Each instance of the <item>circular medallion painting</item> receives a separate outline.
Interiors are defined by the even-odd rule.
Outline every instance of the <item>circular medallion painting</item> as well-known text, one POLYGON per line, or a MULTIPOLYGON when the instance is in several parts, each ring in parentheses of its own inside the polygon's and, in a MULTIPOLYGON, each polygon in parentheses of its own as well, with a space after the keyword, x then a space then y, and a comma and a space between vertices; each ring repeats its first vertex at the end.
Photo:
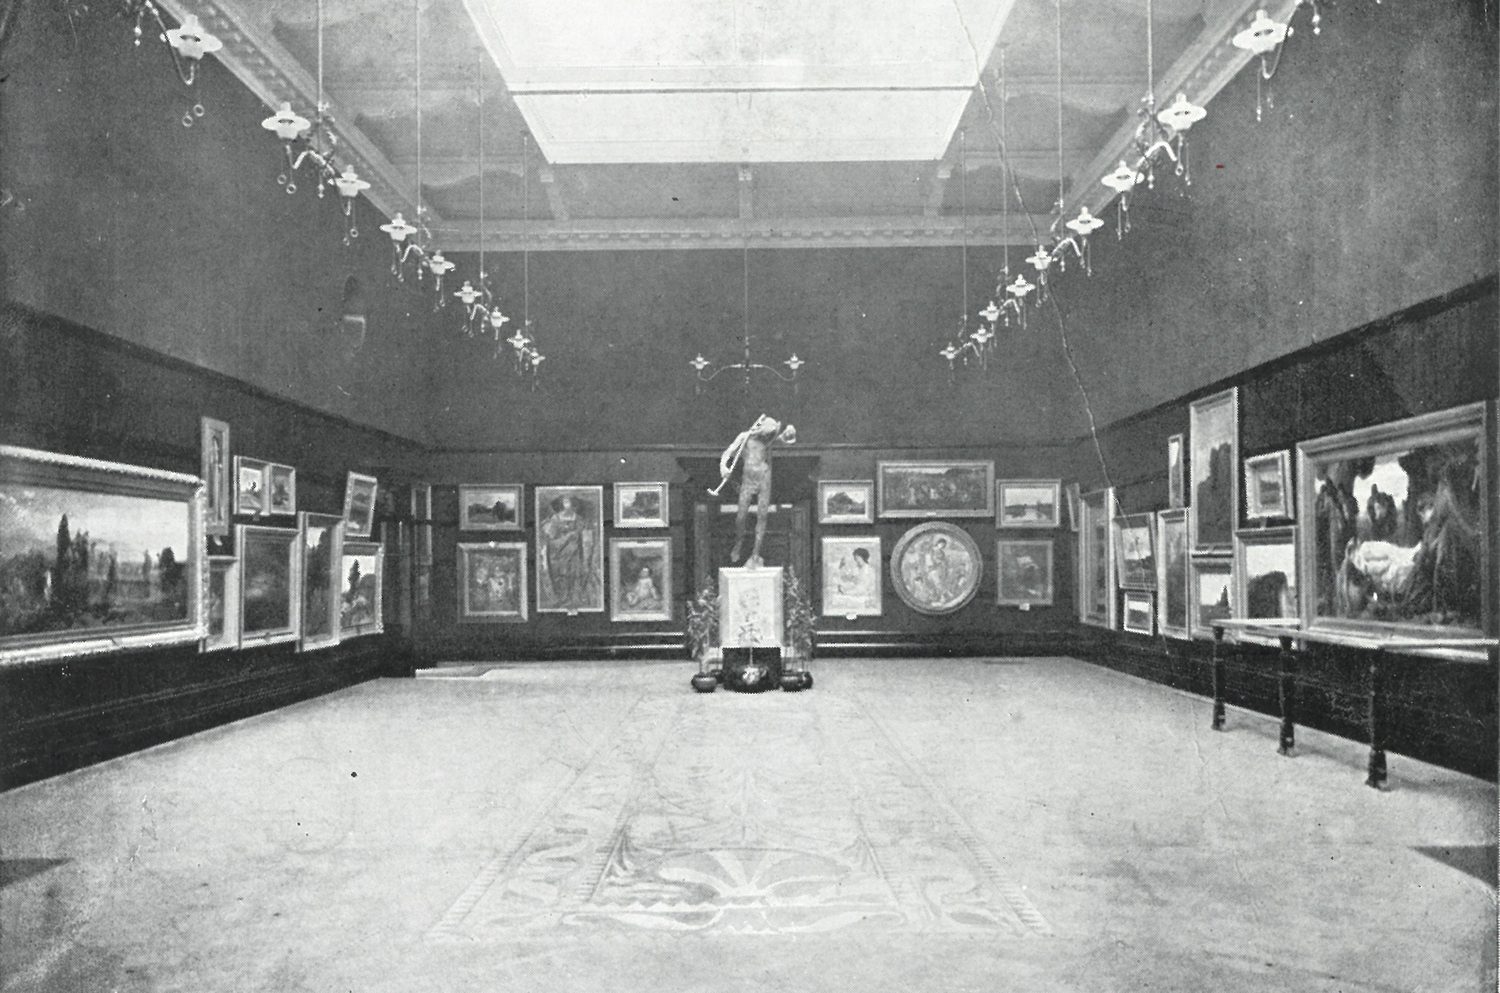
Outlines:
POLYGON ((913 527, 900 538, 891 554, 890 569, 892 582, 900 598, 913 609, 926 614, 945 614, 958 610, 976 594, 982 571, 982 557, 978 546, 966 531, 952 524, 941 522, 928 522, 913 527))

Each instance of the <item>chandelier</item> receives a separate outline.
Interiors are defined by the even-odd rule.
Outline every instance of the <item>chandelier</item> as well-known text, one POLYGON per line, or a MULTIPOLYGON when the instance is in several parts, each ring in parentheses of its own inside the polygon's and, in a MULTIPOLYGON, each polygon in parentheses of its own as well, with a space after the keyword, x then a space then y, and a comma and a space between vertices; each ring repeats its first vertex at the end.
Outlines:
POLYGON ((511 319, 503 312, 489 282, 489 275, 486 268, 485 195, 484 87, 482 66, 476 69, 478 115, 478 178, 479 258, 478 287, 468 280, 453 294, 463 306, 462 334, 471 339, 485 332, 493 332, 496 358, 502 353, 502 328, 511 319))
POLYGON ((742 249, 743 328, 741 337, 742 359, 736 363, 717 365, 708 359, 700 351, 689 363, 695 373, 695 395, 703 393, 702 384, 710 382, 726 371, 734 370, 742 373, 744 390, 748 391, 752 384, 752 374, 758 371, 768 373, 782 381, 795 384, 799 369, 807 363, 799 358, 794 350, 789 359, 780 363, 790 369, 790 374, 785 374, 773 366, 754 361, 752 355, 752 338, 749 320, 750 308, 748 265, 748 240, 742 249))
MULTIPOLYGON (((539 350, 535 341, 533 323, 529 316, 529 240, 530 232, 529 209, 529 170, 530 134, 523 131, 523 151, 522 166, 523 188, 523 250, 522 254, 523 270, 523 302, 522 323, 506 341, 512 348, 513 366, 517 376, 530 376, 531 388, 536 390, 538 370, 546 358, 539 350)), ((500 326, 506 319, 497 306, 490 311, 490 320, 498 339, 500 326)))
MULTIPOLYGON (((159 5, 155 0, 118 0, 122 16, 134 16, 133 43, 138 48, 145 33, 145 26, 148 21, 154 25, 156 35, 167 47, 167 51, 178 77, 183 84, 190 87, 196 82, 199 64, 205 55, 219 52, 223 47, 223 41, 205 29, 196 15, 184 13, 177 28, 167 28, 159 5)), ((183 114, 180 120, 184 127, 192 127, 196 120, 204 117, 207 111, 201 102, 195 101, 183 114)), ((87 5, 79 5, 78 11, 87 11, 87 5)))
POLYGON ((988 357, 994 346, 994 322, 1002 313, 993 300, 981 315, 991 322, 971 331, 969 325, 967 218, 967 180, 968 176, 966 131, 960 129, 961 213, 961 244, 962 300, 958 331, 938 353, 948 362, 949 382, 954 382, 959 361, 966 365, 972 360, 977 361, 981 369, 987 368, 988 357))

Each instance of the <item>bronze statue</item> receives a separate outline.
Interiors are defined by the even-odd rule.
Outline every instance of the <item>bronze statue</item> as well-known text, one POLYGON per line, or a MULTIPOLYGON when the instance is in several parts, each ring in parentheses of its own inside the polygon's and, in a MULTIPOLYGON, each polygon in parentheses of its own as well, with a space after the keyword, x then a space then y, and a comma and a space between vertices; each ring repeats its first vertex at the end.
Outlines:
POLYGON ((742 551, 751 496, 757 498, 757 518, 753 550, 743 565, 754 568, 763 565, 761 553, 771 501, 772 481, 770 448, 775 442, 796 443, 795 427, 789 424, 784 427, 774 419, 762 413, 747 431, 741 432, 721 456, 720 464, 721 480, 718 487, 708 491, 716 497, 733 474, 737 465, 743 461, 736 516, 736 541, 731 554, 731 561, 738 561, 742 551))

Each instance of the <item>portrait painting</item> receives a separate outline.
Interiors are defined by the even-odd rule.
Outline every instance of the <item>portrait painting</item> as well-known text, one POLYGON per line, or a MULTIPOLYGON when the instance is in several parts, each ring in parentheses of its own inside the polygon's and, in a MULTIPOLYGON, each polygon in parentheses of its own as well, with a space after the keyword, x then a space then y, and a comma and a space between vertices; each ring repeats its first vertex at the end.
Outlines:
POLYGON ((266 514, 291 515, 296 513, 296 471, 294 467, 275 463, 269 463, 266 472, 266 514))
POLYGON ((880 616, 882 612, 882 558, 881 539, 877 536, 825 536, 821 540, 822 585, 822 611, 823 615, 847 617, 880 616))
POLYGON ((965 606, 976 594, 983 569, 983 561, 979 546, 967 532, 955 525, 931 521, 911 528, 896 542, 890 562, 890 573, 894 589, 903 602, 920 613, 937 615, 951 613, 965 606))
POLYGON ((378 483, 376 477, 351 472, 347 473, 343 514, 346 535, 355 538, 367 538, 372 535, 378 483))
POLYGON ((208 582, 205 611, 205 633, 199 649, 206 652, 239 647, 239 625, 238 558, 232 555, 208 557, 208 582))
POLYGON ((1167 636, 1185 639, 1189 637, 1189 548, 1185 509, 1157 512, 1157 623, 1160 633, 1167 636))
POLYGON ((646 621, 670 621, 673 616, 672 553, 670 537, 644 539, 610 539, 611 620, 619 622, 646 621))
POLYGON ((458 486, 459 504, 459 529, 463 531, 508 530, 521 530, 523 526, 523 484, 466 484, 458 486))
POLYGON ((535 490, 536 566, 537 609, 539 613, 563 613, 604 612, 603 486, 538 486, 535 490))
POLYGON ((879 516, 887 518, 994 517, 994 461, 879 461, 877 465, 877 503, 879 516))
POLYGON ((267 495, 267 476, 268 462, 235 455, 233 459, 235 484, 235 501, 234 512, 243 515, 261 515, 269 512, 269 503, 267 495))
POLYGON ((1153 593, 1133 590, 1123 592, 1123 629, 1128 632, 1149 635, 1155 634, 1154 623, 1155 616, 1154 607, 1154 598, 1153 593))
POLYGON ((383 577, 384 549, 380 544, 372 542, 346 541, 343 545, 339 600, 339 640, 383 631, 383 577))
POLYGON ((998 539, 996 547, 997 605, 1016 605, 1048 606, 1054 602, 1053 570, 1053 543, 1049 540, 1022 540, 998 539))
POLYGON ((1184 434, 1175 434, 1168 437, 1167 451, 1168 509, 1177 509, 1185 506, 1185 493, 1184 434))
POLYGON ((869 524, 874 522, 875 484, 873 480, 819 480, 817 493, 818 505, 818 524, 869 524))
POLYGON ((41 659, 101 650, 198 641, 202 635, 203 582, 202 483, 199 477, 10 446, 0 446, 0 660, 41 659))
POLYGON ((213 536, 226 536, 229 532, 232 513, 232 480, 230 456, 230 428, 226 422, 203 416, 200 420, 200 474, 204 484, 204 533, 213 536))
POLYGON ((998 484, 996 526, 1000 528, 1057 528, 1060 523, 1061 501, 1061 480, 1001 480, 998 484))
POLYGON ((1212 639, 1214 621, 1233 618, 1232 573, 1232 560, 1226 556, 1194 557, 1190 559, 1190 592, 1192 596, 1191 634, 1194 638, 1212 639))
POLYGON ((1302 618, 1307 626, 1420 638, 1479 637, 1492 629, 1498 591, 1488 588, 1489 557, 1488 506, 1494 495, 1485 492, 1490 471, 1486 453, 1486 405, 1478 403, 1301 443, 1298 447, 1298 478, 1304 519, 1298 535, 1302 618))
POLYGON ((1244 479, 1246 499, 1246 517, 1250 520, 1290 519, 1294 517, 1289 450, 1282 450, 1247 458, 1244 463, 1244 479))
POLYGON ((1114 549, 1111 534, 1115 499, 1113 487, 1082 495, 1082 529, 1079 540, 1080 556, 1079 576, 1080 592, 1079 616, 1082 622, 1112 628, 1115 622, 1116 577, 1113 559, 1114 549))
POLYGON ((669 521, 669 485, 665 482, 627 482, 614 484, 614 525, 620 528, 666 528, 669 521))
MULTIPOLYGON (((1300 615, 1296 561, 1296 529, 1293 525, 1273 528, 1247 529, 1237 531, 1234 557, 1235 581, 1232 598, 1237 619, 1297 619, 1300 615)), ((1238 639, 1274 643, 1278 639, 1237 634, 1238 639)))
POLYGON ((780 647, 785 651, 784 637, 783 590, 784 577, 782 568, 764 567, 760 568, 721 568, 719 572, 720 609, 719 614, 720 648, 767 647, 780 647))
POLYGON ((525 542, 488 542, 484 543, 458 543, 457 548, 458 596, 458 618, 460 622, 504 623, 526 621, 528 616, 527 548, 525 542))
POLYGON ((1155 543, 1154 529, 1155 516, 1152 512, 1116 516, 1114 524, 1115 558, 1120 589, 1154 590, 1156 586, 1155 543))
POLYGON ((304 512, 298 515, 300 537, 301 619, 299 650, 305 651, 336 643, 339 639, 340 601, 342 586, 342 541, 344 520, 339 516, 304 512))
POLYGON ((299 573, 302 560, 299 529, 242 524, 237 527, 236 544, 240 558, 240 591, 241 647, 295 640, 299 637, 301 603, 299 573))
POLYGON ((1226 553, 1232 552, 1232 537, 1238 521, 1238 388, 1231 389, 1194 402, 1190 406, 1190 465, 1192 489, 1190 503, 1190 535, 1194 553, 1217 552, 1226 553))

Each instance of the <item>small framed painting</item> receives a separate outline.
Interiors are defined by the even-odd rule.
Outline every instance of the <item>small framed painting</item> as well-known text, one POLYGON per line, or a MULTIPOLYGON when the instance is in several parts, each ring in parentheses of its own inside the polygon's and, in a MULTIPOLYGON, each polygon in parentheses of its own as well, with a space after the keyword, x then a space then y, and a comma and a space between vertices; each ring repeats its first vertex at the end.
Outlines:
POLYGON ((1115 560, 1117 566, 1120 589, 1152 590, 1156 588, 1155 541, 1154 531, 1155 516, 1152 512, 1117 516, 1114 523, 1115 560))
POLYGON ((1000 528, 1057 528, 1060 522, 1061 480, 1000 480, 997 485, 997 510, 996 526, 1000 528))
POLYGON ((490 542, 486 543, 458 543, 457 549, 458 593, 458 621, 485 623, 525 622, 528 617, 527 549, 524 542, 490 542))
POLYGON ((618 528, 666 528, 669 522, 669 485, 665 482, 627 482, 614 484, 614 526, 618 528))
POLYGON ((302 621, 298 650, 305 651, 338 643, 339 636, 342 542, 344 520, 338 516, 303 512, 298 515, 301 551, 302 621))
POLYGON ((877 494, 878 516, 888 518, 994 517, 995 513, 994 461, 878 461, 877 466, 877 494))
POLYGON ((200 420, 201 460, 201 477, 205 485, 205 503, 204 534, 212 536, 223 536, 229 534, 232 511, 230 449, 230 429, 228 423, 203 416, 200 420))
POLYGON ((1190 588, 1192 613, 1190 619, 1191 636, 1200 639, 1213 639, 1213 621, 1234 617, 1232 589, 1232 561, 1228 556, 1209 557, 1194 557, 1190 559, 1190 588))
POLYGON ((377 542, 346 541, 343 546, 341 577, 339 635, 342 640, 383 631, 383 578, 384 548, 377 542))
POLYGON ((1154 625, 1155 614, 1154 607, 1154 596, 1151 592, 1125 591, 1123 595, 1123 629, 1128 632, 1150 635, 1155 634, 1154 625))
POLYGON ((362 538, 369 538, 373 531, 373 521, 375 510, 375 501, 378 483, 375 477, 349 472, 347 476, 343 515, 345 522, 345 532, 349 537, 362 538))
MULTIPOLYGON (((1236 618, 1255 619, 1297 619, 1300 615, 1296 561, 1296 526, 1239 530, 1236 535, 1234 587, 1232 597, 1236 618)), ((1237 635, 1242 640, 1276 643, 1277 639, 1237 635)))
POLYGON ((267 514, 292 515, 296 513, 296 471, 294 467, 275 463, 269 463, 266 472, 267 514))
POLYGON ((1185 639, 1189 637, 1189 559, 1186 514, 1185 508, 1157 512, 1157 627, 1164 636, 1185 639))
POLYGON ((1073 482, 1069 482, 1064 489, 1065 500, 1069 516, 1069 527, 1073 533, 1079 532, 1081 525, 1081 499, 1080 484, 1073 482))
POLYGON ((458 486, 459 502, 459 527, 461 531, 518 530, 523 529, 523 484, 466 484, 458 486))
POLYGON ((881 539, 877 536, 852 537, 838 536, 823 536, 821 545, 822 561, 822 613, 827 616, 842 616, 850 619, 863 616, 879 616, 882 612, 882 560, 881 539))
POLYGON ((234 513, 244 515, 261 515, 269 512, 269 504, 266 491, 267 472, 269 464, 263 461, 241 456, 234 456, 233 461, 235 486, 234 513))
POLYGON ((652 621, 670 621, 672 617, 672 550, 670 537, 644 539, 610 539, 610 562, 613 581, 611 589, 611 622, 652 621))
POLYGON ((1246 458, 1244 462, 1244 481, 1246 496, 1247 520, 1294 519, 1289 449, 1246 458))
POLYGON ((874 523, 875 485, 873 480, 820 480, 818 484, 818 524, 869 524, 874 523))
POLYGON ((208 556, 209 578, 206 608, 206 633, 200 644, 200 651, 207 652, 238 647, 240 630, 239 619, 239 574, 237 556, 208 556))
POLYGON ((301 608, 300 583, 301 556, 298 529, 242 524, 237 526, 236 546, 240 559, 240 647, 298 640, 301 608))
POLYGON ((1049 540, 1015 540, 999 539, 996 546, 997 570, 997 605, 1050 606, 1054 601, 1053 572, 1053 543, 1049 540))
POLYGON ((1184 444, 1184 437, 1181 433, 1168 437, 1167 448, 1167 458, 1168 506, 1171 510, 1185 507, 1184 444))

